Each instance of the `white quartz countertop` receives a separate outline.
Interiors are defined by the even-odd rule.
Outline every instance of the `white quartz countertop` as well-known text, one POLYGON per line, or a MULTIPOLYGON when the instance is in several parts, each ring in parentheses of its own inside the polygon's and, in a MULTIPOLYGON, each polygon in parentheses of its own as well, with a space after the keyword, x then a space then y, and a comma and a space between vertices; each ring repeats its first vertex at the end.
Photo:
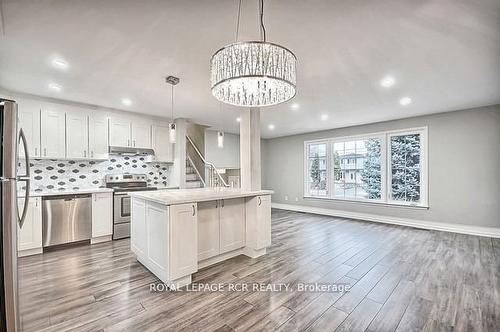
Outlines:
MULTIPOLYGON (((30 197, 40 197, 44 196, 63 195, 83 194, 100 193, 113 192, 113 190, 109 188, 84 188, 80 189, 76 189, 58 190, 54 191, 54 190, 30 191, 30 197)), ((25 193, 22 191, 18 191, 18 197, 24 197, 25 193)))
POLYGON ((129 193, 129 196, 155 202, 160 204, 169 205, 217 200, 264 195, 270 195, 274 192, 270 190, 246 191, 242 191, 241 189, 233 188, 201 188, 199 189, 179 189, 144 192, 133 192, 129 193))

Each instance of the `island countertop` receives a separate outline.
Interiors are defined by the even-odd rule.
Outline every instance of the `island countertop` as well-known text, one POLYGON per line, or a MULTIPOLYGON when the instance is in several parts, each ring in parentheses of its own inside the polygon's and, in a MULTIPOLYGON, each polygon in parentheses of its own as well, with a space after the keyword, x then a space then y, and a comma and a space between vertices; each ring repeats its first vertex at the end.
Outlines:
POLYGON ((138 198, 165 205, 169 205, 189 203, 208 201, 212 201, 222 199, 227 199, 244 197, 248 197, 273 194, 272 190, 243 191, 238 188, 224 188, 216 187, 214 188, 184 189, 163 190, 159 191, 137 192, 131 192, 127 194, 134 198, 138 198))

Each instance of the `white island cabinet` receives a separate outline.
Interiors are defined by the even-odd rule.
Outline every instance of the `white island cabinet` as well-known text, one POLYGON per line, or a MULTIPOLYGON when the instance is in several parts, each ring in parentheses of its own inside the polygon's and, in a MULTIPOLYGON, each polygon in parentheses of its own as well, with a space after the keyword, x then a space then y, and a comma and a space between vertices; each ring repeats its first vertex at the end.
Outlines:
POLYGON ((266 247, 271 245, 271 232, 270 191, 244 192, 238 189, 203 188, 148 192, 135 192, 128 194, 132 197, 131 212, 131 248, 138 260, 161 280, 175 288, 191 284, 191 275, 202 268, 241 254, 254 258, 266 254, 266 247))

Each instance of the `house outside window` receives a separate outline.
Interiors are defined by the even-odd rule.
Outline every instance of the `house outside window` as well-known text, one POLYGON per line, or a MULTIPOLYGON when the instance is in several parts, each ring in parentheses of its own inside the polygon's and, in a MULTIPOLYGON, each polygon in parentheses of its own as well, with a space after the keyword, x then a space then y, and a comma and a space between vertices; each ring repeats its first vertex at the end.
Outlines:
POLYGON ((421 128, 382 132, 359 136, 325 139, 326 140, 305 142, 305 149, 307 157, 305 197, 318 197, 334 199, 373 202, 398 205, 427 206, 427 128, 421 128))

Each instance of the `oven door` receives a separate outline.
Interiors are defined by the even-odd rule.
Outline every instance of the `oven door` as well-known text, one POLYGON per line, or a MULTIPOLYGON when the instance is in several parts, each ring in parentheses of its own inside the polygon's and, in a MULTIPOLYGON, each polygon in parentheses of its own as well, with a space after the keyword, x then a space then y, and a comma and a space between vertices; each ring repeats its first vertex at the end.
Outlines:
POLYGON ((125 223, 130 223, 130 213, 131 197, 127 195, 124 191, 123 193, 114 193, 114 205, 113 203, 114 210, 114 224, 125 223))

